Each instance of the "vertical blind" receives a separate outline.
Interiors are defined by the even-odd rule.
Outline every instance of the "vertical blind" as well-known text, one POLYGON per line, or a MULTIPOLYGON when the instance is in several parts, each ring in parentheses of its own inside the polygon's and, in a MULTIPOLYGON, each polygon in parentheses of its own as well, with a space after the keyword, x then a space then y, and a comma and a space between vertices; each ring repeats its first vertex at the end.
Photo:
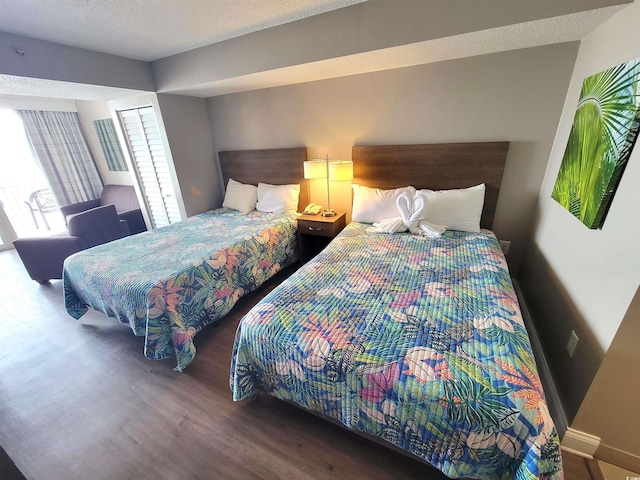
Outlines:
POLYGON ((136 170, 138 181, 146 201, 148 210, 154 228, 170 224, 182 220, 168 163, 154 112, 152 107, 144 107, 118 112, 127 139, 132 161, 136 170))

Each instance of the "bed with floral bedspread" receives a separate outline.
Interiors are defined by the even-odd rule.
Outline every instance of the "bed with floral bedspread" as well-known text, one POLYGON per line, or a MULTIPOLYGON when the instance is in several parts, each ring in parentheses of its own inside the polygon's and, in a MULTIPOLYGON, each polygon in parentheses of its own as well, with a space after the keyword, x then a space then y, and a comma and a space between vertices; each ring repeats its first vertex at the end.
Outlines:
POLYGON ((337 420, 350 429, 380 438, 426 461, 452 478, 505 479, 559 479, 563 477, 558 437, 545 400, 530 342, 504 258, 495 235, 486 229, 479 233, 447 232, 440 238, 431 239, 406 233, 393 235, 374 233, 370 225, 351 223, 323 252, 271 292, 242 319, 237 331, 232 359, 230 384, 235 401, 254 396, 261 391, 337 420))
POLYGON ((177 369, 182 370, 193 360, 195 353, 193 338, 203 327, 226 315, 241 296, 254 290, 280 270, 295 262, 298 258, 295 216, 288 214, 263 213, 255 211, 245 214, 229 209, 217 209, 155 230, 128 237, 74 254, 65 261, 63 275, 65 309, 78 320, 90 307, 130 325, 135 335, 145 337, 145 357, 152 359, 177 357, 177 369))

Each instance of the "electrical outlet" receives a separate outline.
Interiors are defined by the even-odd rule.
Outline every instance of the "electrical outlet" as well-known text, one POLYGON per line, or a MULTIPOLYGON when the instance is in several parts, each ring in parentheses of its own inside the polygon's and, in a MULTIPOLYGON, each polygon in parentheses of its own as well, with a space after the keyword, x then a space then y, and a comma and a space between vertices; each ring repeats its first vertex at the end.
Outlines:
POLYGON ((574 352, 579 340, 579 339, 576 333, 572 330, 568 341, 566 347, 566 349, 569 355, 569 357, 573 357, 574 352))
POLYGON ((500 240, 500 242, 499 242, 504 255, 507 255, 510 248, 511 242, 512 241, 504 240, 500 240))

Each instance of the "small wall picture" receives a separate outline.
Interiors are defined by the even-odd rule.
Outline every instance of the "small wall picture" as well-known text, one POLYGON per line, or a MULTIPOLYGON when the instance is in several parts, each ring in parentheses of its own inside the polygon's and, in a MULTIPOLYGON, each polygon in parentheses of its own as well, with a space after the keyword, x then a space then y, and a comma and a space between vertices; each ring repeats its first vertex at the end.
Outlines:
POLYGON ((584 81, 566 149, 552 193, 553 198, 588 227, 592 229, 601 229, 638 135, 640 124, 640 99, 639 94, 640 58, 587 77, 584 81))

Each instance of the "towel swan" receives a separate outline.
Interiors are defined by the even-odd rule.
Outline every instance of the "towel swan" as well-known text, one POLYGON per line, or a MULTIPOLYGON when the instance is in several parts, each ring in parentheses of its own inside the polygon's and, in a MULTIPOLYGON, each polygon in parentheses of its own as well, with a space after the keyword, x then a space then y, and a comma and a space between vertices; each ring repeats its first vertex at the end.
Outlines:
POLYGON ((404 232, 408 230, 413 234, 426 236, 432 238, 438 237, 446 230, 446 226, 434 224, 425 220, 424 217, 428 209, 428 201, 427 197, 419 193, 412 197, 406 192, 399 195, 396 200, 396 205, 400 213, 400 217, 394 217, 389 219, 385 219, 373 224, 376 229, 381 232, 390 234, 404 232))

